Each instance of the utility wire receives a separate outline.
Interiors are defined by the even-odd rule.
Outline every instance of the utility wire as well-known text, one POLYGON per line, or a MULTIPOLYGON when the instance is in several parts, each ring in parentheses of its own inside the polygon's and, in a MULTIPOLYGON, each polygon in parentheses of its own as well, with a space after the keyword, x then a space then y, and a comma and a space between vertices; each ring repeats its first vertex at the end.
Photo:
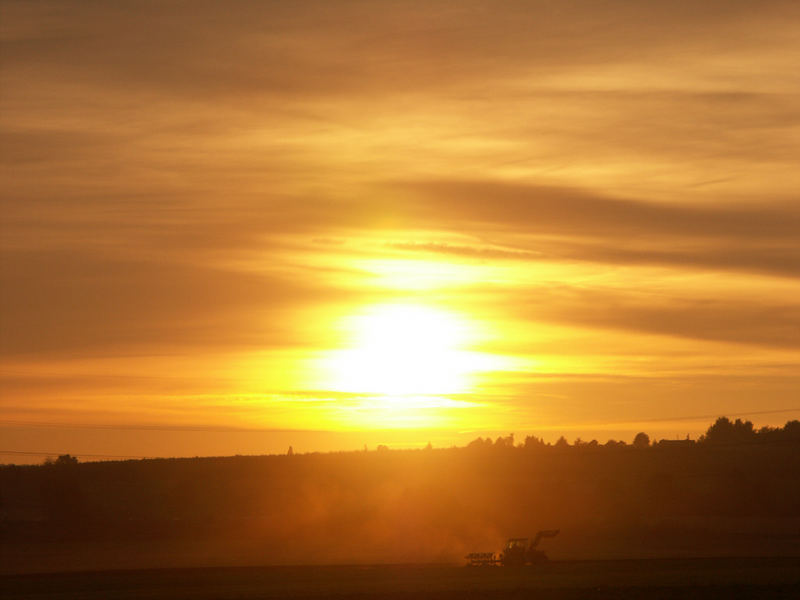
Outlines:
POLYGON ((6 420, 0 420, 0 426, 43 428, 78 429, 82 429, 149 431, 201 432, 206 433, 212 432, 227 433, 299 433, 306 432, 321 433, 315 430, 268 428, 255 428, 215 426, 144 425, 106 424, 74 423, 6 420))
MULTIPOLYGON (((91 458, 127 459, 143 459, 156 458, 158 457, 144 456, 120 455, 96 454, 79 453, 75 454, 70 453, 71 456, 91 458)), ((59 452, 24 451, 10 450, 0 450, 0 455, 15 455, 38 456, 58 456, 67 453, 59 452)))
MULTIPOLYGON (((5 426, 43 428, 80 429, 94 429, 111 430, 196 432, 243 433, 330 433, 330 431, 325 431, 298 429, 264 428, 231 427, 217 426, 141 425, 74 423, 6 420, 0 420, 0 427, 5 426)), ((796 412, 800 413, 800 407, 754 411, 735 413, 698 415, 687 416, 663 417, 625 421, 614 421, 610 423, 616 425, 680 421, 708 419, 715 419, 722 416, 733 417, 742 417, 796 412)), ((599 425, 608 425, 609 423, 582 423, 578 425, 588 428, 599 425)))

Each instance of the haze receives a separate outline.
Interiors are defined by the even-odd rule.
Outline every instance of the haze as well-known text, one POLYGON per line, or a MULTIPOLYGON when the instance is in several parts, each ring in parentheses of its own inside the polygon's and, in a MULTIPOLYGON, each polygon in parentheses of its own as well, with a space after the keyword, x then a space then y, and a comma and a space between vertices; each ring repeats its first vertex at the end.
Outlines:
POLYGON ((717 415, 757 417, 759 425, 778 425, 800 415, 800 210, 798 199, 800 140, 800 5, 795 2, 300 2, 14 2, 0 2, 0 122, 2 149, 0 448, 4 462, 66 451, 79 456, 169 456, 331 450, 387 444, 393 447, 460 444, 481 435, 505 434, 627 439, 643 428, 656 437, 696 435, 717 415))

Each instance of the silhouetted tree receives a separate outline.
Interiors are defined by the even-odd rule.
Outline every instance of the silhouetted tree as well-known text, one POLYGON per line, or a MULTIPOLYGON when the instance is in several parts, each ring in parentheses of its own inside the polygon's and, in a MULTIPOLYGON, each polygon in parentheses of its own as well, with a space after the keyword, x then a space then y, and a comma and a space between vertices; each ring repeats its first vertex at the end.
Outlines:
POLYGON ((58 466, 62 467, 75 465, 79 463, 77 457, 74 457, 69 454, 63 454, 54 459, 51 457, 47 457, 44 462, 45 465, 54 466, 58 466))
POLYGON ((783 430, 786 440, 796 441, 800 441, 800 421, 796 420, 792 420, 787 422, 784 427, 783 430))
POLYGON ((554 447, 559 448, 568 448, 569 444, 565 437, 561 436, 556 442, 554 447))
POLYGON ((512 433, 505 437, 498 437, 495 442, 495 447, 500 448, 514 448, 514 434, 512 433))
POLYGON ((526 436, 524 443, 524 449, 541 449, 547 446, 542 439, 535 436, 526 436))
POLYGON ((727 417, 721 417, 712 425, 711 425, 701 440, 707 443, 718 444, 745 443, 755 441, 757 433, 754 430, 752 422, 748 421, 743 421, 737 418, 735 422, 731 422, 727 417))
POLYGON ((649 435, 643 432, 638 432, 633 441, 633 447, 638 448, 646 448, 650 446, 650 440, 649 435))
POLYGON ((492 442, 490 438, 486 437, 485 441, 482 437, 478 437, 467 445, 467 448, 476 449, 482 449, 487 448, 492 446, 492 442))
POLYGON ((61 531, 74 529, 79 526, 79 520, 84 510, 84 499, 77 468, 78 459, 68 454, 64 454, 46 464, 48 475, 42 483, 41 491, 45 513, 49 521, 61 531))

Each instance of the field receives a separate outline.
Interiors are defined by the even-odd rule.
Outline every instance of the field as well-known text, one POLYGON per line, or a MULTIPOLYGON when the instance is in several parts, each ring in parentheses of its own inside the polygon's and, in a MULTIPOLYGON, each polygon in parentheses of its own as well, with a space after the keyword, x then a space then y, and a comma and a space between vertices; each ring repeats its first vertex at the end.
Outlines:
POLYGON ((384 598, 389 599, 412 598, 417 600, 455 598, 516 598, 559 599, 600 598, 657 600, 663 598, 800 598, 800 559, 725 558, 720 559, 629 560, 623 561, 558 561, 542 567, 517 569, 478 568, 444 565, 317 566, 128 570, 17 575, 0 577, 0 588, 5 599, 101 599, 112 598, 166 600, 184 599, 233 600, 280 598, 384 598))
POLYGON ((555 448, 536 443, 515 446, 501 438, 498 443, 484 440, 464 448, 249 457, 229 457, 85 463, 65 460, 60 464, 1 468, 0 595, 6 598, 156 599, 361 598, 690 598, 800 598, 800 454, 794 441, 746 444, 684 444, 642 448, 624 446, 555 448), (558 528, 560 535, 545 540, 543 547, 553 562, 535 569, 469 568, 462 566, 465 553, 498 550, 509 536, 532 536, 537 530, 558 528))

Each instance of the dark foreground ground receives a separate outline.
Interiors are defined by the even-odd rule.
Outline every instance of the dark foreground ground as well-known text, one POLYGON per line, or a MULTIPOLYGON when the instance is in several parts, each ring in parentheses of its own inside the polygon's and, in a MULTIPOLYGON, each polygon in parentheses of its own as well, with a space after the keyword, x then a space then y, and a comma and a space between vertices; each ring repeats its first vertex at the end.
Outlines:
POLYGON ((518 569, 482 568, 430 565, 254 567, 189 569, 162 569, 13 575, 0 577, 0 594, 5 600, 20 599, 188 599, 337 598, 434 599, 465 598, 470 599, 499 598, 571 599, 594 598, 655 600, 665 598, 800 598, 800 559, 725 558, 721 559, 697 559, 554 562, 544 567, 518 569))

